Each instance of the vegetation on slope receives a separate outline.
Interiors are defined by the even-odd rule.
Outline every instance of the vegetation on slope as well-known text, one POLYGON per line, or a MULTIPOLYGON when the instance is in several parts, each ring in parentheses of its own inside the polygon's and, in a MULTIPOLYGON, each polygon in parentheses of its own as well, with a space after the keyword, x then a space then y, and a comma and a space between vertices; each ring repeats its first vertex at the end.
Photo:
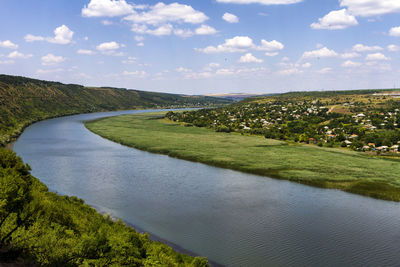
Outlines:
POLYGON ((328 148, 302 144, 290 144, 286 142, 255 136, 250 136, 228 133, 216 132, 205 128, 195 127, 184 127, 183 124, 164 119, 165 113, 148 114, 147 113, 108 118, 86 123, 88 129, 106 138, 122 144, 152 152, 166 154, 171 156, 221 167, 283 179, 325 188, 334 188, 363 195, 389 200, 400 201, 400 165, 398 161, 372 157, 365 154, 338 148, 328 148))
POLYGON ((262 135, 269 138, 293 142, 312 143, 327 147, 348 147, 354 150, 383 155, 400 156, 400 99, 396 98, 400 93, 395 91, 370 94, 361 94, 356 91, 350 91, 354 94, 347 92, 330 92, 324 94, 320 92, 310 92, 302 96, 298 93, 285 94, 267 97, 256 98, 233 105, 214 109, 204 109, 195 111, 177 112, 169 112, 166 116, 171 120, 189 123, 195 126, 211 128, 217 131, 234 132, 249 134, 262 135))
POLYGON ((120 221, 115 222, 108 216, 103 216, 87 205, 82 200, 75 197, 61 196, 48 191, 47 187, 37 179, 30 175, 30 167, 12 152, 4 149, 0 149, 0 262, 17 262, 27 264, 37 264, 43 266, 172 266, 208 266, 207 260, 203 258, 195 258, 175 252, 169 247, 159 242, 151 242, 147 235, 140 234, 120 221))
POLYGON ((149 108, 215 106, 223 104, 230 103, 230 101, 218 98, 198 96, 186 96, 173 94, 157 93, 134 90, 130 90, 113 88, 94 88, 71 84, 64 84, 56 82, 43 81, 21 77, 4 75, 0 75, 0 146, 9 142, 20 134, 24 127, 34 122, 48 118, 72 114, 102 111, 120 110, 144 108, 149 108))

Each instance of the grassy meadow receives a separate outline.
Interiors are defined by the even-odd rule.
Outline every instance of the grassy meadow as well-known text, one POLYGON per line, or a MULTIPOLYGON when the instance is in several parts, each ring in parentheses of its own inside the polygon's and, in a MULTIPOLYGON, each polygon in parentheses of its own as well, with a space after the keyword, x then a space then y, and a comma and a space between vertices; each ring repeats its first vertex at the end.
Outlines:
POLYGON ((373 157, 357 152, 335 148, 323 148, 310 145, 291 144, 258 136, 250 136, 228 133, 219 133, 205 128, 191 127, 186 127, 182 124, 163 119, 164 113, 150 113, 118 116, 85 123, 87 128, 97 134, 106 138, 125 145, 151 152, 164 154, 174 157, 207 164, 275 178, 284 179, 318 187, 339 189, 345 191, 386 200, 400 201, 400 161, 373 157))

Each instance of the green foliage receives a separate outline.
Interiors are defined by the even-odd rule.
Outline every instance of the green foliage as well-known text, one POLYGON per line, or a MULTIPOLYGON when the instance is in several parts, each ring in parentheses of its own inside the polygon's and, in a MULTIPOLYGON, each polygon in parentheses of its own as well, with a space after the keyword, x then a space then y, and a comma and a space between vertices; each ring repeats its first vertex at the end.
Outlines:
POLYGON ((20 134, 23 128, 36 121, 42 120, 47 118, 80 113, 86 113, 100 111, 125 110, 129 109, 150 108, 193 107, 216 106, 232 102, 224 99, 202 96, 187 96, 172 94, 148 92, 136 90, 130 90, 114 88, 98 88, 86 87, 78 85, 44 81, 14 76, 0 75, 0 145, 4 145, 20 134))
POLYGON ((12 257, 24 256, 26 263, 33 263, 42 266, 208 266, 207 260, 203 258, 195 258, 178 253, 162 243, 149 241, 148 235, 143 235, 128 227, 121 221, 113 221, 109 216, 100 214, 81 200, 75 197, 61 196, 48 191, 47 187, 29 174, 29 166, 23 164, 22 160, 11 151, 0 149, 0 259, 12 261, 12 257))

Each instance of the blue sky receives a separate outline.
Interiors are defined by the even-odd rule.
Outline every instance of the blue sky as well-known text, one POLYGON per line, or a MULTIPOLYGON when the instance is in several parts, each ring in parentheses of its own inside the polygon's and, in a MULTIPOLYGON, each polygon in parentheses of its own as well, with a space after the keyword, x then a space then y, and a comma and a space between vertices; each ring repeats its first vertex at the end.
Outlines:
POLYGON ((93 86, 109 86, 154 91, 188 94, 205 94, 238 92, 266 93, 308 90, 383 88, 400 87, 400 1, 396 0, 224 0, 170 1, 90 0, 2 0, 0 4, 0 73, 93 86))

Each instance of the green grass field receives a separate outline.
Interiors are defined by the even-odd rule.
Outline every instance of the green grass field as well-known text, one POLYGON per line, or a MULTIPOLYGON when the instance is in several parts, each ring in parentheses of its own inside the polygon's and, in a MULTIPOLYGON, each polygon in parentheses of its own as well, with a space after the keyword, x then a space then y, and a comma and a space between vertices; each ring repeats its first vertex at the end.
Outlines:
POLYGON ((325 188, 334 188, 349 192, 387 200, 400 201, 400 161, 373 157, 360 153, 342 149, 328 148, 322 148, 311 145, 288 144, 288 143, 256 136, 243 136, 236 134, 218 133, 208 129, 195 127, 185 127, 178 123, 162 119, 163 113, 147 113, 107 118, 85 123, 88 129, 106 138, 122 144, 151 152, 165 154, 170 156, 220 167, 282 179, 325 188))

